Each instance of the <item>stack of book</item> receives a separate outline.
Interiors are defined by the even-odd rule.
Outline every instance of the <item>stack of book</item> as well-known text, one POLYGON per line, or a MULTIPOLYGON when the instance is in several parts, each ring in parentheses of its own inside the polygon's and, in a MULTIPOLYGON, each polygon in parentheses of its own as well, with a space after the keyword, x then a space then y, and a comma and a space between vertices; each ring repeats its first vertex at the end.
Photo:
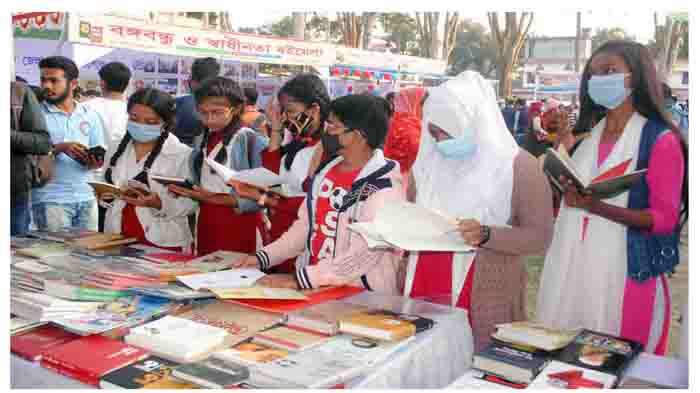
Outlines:
POLYGON ((48 322, 44 322, 32 320, 13 315, 11 315, 10 324, 10 332, 11 336, 17 334, 21 333, 39 326, 45 325, 48 322))
POLYGON ((44 353, 58 346, 80 338, 80 336, 67 332, 59 327, 48 325, 43 325, 12 336, 10 342, 11 352, 27 360, 34 362, 41 360, 44 353))
POLYGON ((289 325, 329 335, 334 335, 338 333, 340 320, 361 312, 369 311, 369 307, 338 301, 328 301, 328 302, 315 305, 292 312, 288 314, 286 324, 289 325))
POLYGON ((172 376, 173 369, 179 366, 180 364, 155 356, 151 356, 114 371, 106 375, 100 379, 99 386, 102 389, 197 389, 198 386, 178 380, 172 376))
POLYGON ((104 303, 98 302, 86 302, 65 300, 41 293, 35 293, 14 289, 11 292, 11 313, 32 321, 51 321, 59 318, 66 317, 77 316, 87 312, 95 310, 104 303))
POLYGON ((248 367, 217 358, 212 357, 201 361, 189 364, 185 364, 175 368, 172 375, 177 378, 205 388, 216 389, 225 389, 234 387, 250 377, 248 367))
POLYGON ((370 310, 351 314, 350 316, 339 319, 339 330, 344 333, 367 338, 385 341, 399 341, 408 338, 433 327, 434 320, 415 315, 397 313, 386 310, 370 310))

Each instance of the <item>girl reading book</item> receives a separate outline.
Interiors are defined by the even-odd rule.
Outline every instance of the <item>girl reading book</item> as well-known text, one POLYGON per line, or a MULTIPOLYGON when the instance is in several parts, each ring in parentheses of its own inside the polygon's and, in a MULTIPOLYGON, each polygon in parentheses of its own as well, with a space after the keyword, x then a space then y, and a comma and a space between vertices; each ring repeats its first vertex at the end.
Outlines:
POLYGON ((537 319, 555 328, 587 328, 643 343, 647 351, 664 355, 669 333, 671 309, 667 277, 679 260, 679 233, 688 213, 687 148, 677 129, 663 111, 663 97, 652 57, 644 45, 627 41, 610 41, 596 50, 584 69, 580 91, 581 115, 576 126, 576 132, 585 132, 594 121, 602 117, 592 130, 591 135, 578 145, 572 156, 577 170, 586 181, 604 176, 611 171, 629 173, 636 170, 648 169, 647 174, 627 192, 604 201, 579 193, 568 179, 559 179, 567 184, 552 243, 546 258, 538 295, 537 319))
MULTIPOLYGON (((288 182, 289 190, 302 195, 308 188, 307 180, 321 161, 322 151, 319 143, 324 124, 328 116, 330 101, 325 84, 318 76, 311 74, 300 74, 283 85, 278 94, 279 106, 273 98, 267 112, 271 126, 270 146, 262 153, 262 162, 264 167, 284 177, 288 182)), ((303 196, 284 198, 235 181, 231 183, 240 195, 258 203, 267 208, 270 224, 270 241, 274 241, 281 237, 291 226, 296 219, 298 210, 304 200, 303 196)), ((291 273, 295 271, 295 259, 292 258, 274 267, 273 271, 291 273)))
POLYGON ((141 243, 171 250, 189 252, 192 241, 192 236, 188 226, 187 216, 197 208, 191 200, 176 198, 167 191, 166 187, 151 179, 149 175, 154 174, 181 178, 186 177, 189 171, 186 162, 191 152, 190 148, 179 141, 171 132, 174 126, 175 112, 175 103, 169 94, 156 89, 149 88, 137 91, 129 99, 127 106, 129 116, 125 135, 118 144, 109 146, 105 161, 107 165, 104 175, 106 182, 127 190, 124 196, 111 202, 101 201, 107 208, 105 220, 105 232, 118 233, 139 239, 141 243))
POLYGON ((240 118, 245 100, 242 88, 235 82, 222 76, 207 80, 195 93, 195 99, 198 111, 206 128, 202 135, 196 137, 194 143, 195 149, 192 153, 189 160, 192 189, 172 185, 168 187, 173 193, 199 201, 199 211, 197 219, 196 238, 197 254, 204 255, 221 250, 249 253, 253 252, 262 244, 264 229, 262 215, 256 202, 243 198, 220 177, 206 162, 205 158, 210 158, 237 171, 261 166, 260 152, 267 147, 268 139, 251 129, 240 127, 240 118))
POLYGON ((534 157, 519 148, 506 126, 497 104, 493 87, 476 72, 467 71, 432 90, 423 109, 422 137, 418 156, 412 170, 415 186, 409 188, 409 199, 415 199, 416 203, 456 219, 455 232, 459 233, 466 243, 477 248, 476 252, 428 252, 412 253, 409 258, 404 295, 467 309, 477 351, 489 343, 495 325, 526 319, 526 272, 520 256, 543 252, 549 244, 552 232, 551 190, 534 157))
POLYGON ((380 148, 387 134, 388 124, 386 104, 382 99, 371 96, 352 95, 336 99, 330 106, 330 113, 322 139, 325 151, 337 152, 337 156, 329 158, 322 163, 313 178, 304 203, 298 210, 298 218, 289 229, 277 240, 241 262, 241 266, 257 266, 263 270, 299 255, 294 275, 274 274, 262 278, 257 284, 273 287, 309 289, 324 286, 351 285, 389 294, 398 294, 397 270, 400 253, 390 249, 370 249, 362 236, 349 229, 349 224, 358 221, 372 221, 378 210, 391 203, 405 199, 398 163, 385 159, 380 148))

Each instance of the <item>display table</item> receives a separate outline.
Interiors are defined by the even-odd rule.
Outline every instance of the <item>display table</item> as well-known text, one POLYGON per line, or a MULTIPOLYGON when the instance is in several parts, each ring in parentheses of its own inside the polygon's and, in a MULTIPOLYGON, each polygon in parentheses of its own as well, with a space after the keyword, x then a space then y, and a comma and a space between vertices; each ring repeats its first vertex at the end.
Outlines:
MULTIPOLYGON (((394 354, 384 363, 373 369, 371 373, 347 382, 346 387, 351 388, 371 388, 376 389, 399 388, 443 388, 462 375, 471 367, 473 351, 473 338, 465 310, 411 300, 397 296, 387 296, 369 292, 364 292, 344 300, 348 302, 383 308, 391 311, 416 314, 433 319, 436 323, 432 329, 417 335, 415 340, 409 344, 402 350, 394 354)), ((11 388, 92 388, 92 387, 53 372, 11 354, 11 388)))

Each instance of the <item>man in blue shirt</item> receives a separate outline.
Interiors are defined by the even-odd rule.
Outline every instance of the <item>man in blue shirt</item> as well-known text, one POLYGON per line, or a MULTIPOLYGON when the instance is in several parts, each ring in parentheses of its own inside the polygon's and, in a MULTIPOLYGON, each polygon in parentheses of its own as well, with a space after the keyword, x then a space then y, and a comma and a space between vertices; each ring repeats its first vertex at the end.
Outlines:
POLYGON ((39 64, 42 87, 45 91, 45 100, 42 104, 42 110, 54 148, 55 164, 54 176, 45 186, 32 190, 32 206, 35 223, 38 229, 56 231, 66 227, 76 227, 97 231, 97 206, 93 190, 86 182, 92 180, 91 171, 103 165, 87 153, 87 148, 105 145, 102 120, 96 112, 75 101, 73 91, 78 85, 79 70, 74 62, 66 57, 57 56, 44 58, 39 64))
POLYGON ((209 57, 197 59, 193 62, 189 84, 191 94, 176 99, 176 126, 174 133, 182 143, 192 146, 194 137, 199 135, 203 130, 201 119, 197 111, 193 93, 207 79, 218 76, 220 72, 220 66, 216 59, 209 57))

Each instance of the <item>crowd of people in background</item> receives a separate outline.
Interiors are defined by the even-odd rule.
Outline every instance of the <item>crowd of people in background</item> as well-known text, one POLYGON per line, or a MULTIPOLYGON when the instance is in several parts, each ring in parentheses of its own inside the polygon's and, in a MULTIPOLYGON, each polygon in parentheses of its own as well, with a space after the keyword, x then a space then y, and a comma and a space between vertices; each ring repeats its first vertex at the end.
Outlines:
POLYGON ((663 353, 667 345, 670 296, 666 276, 678 262, 678 234, 688 215, 687 112, 658 81, 649 52, 642 44, 613 40, 596 50, 583 71, 578 104, 565 105, 553 99, 528 103, 520 98, 499 103, 492 87, 479 73, 467 71, 437 87, 404 89, 383 98, 364 93, 331 99, 324 81, 310 72, 296 75, 282 86, 264 110, 256 107, 257 92, 220 75, 220 66, 213 57, 195 60, 189 84, 192 94, 177 98, 152 87, 125 94, 132 74, 123 63, 109 63, 100 70, 100 97, 81 101, 95 93, 78 91, 79 70, 72 59, 49 56, 40 62, 41 86, 33 90, 20 81, 12 83, 12 236, 27 233, 31 221, 36 228, 54 231, 73 226, 124 234, 156 247, 202 255, 223 249, 249 254, 237 266, 256 267, 269 273, 260 284, 276 287, 305 289, 348 284, 388 294, 397 294, 468 309, 477 349, 484 347, 497 324, 526 319, 526 280, 522 256, 540 253, 547 255, 538 295, 537 319, 557 328, 584 327, 642 341, 650 352, 663 353), (363 237, 347 228, 353 222, 371 221, 385 206, 404 199, 459 219, 454 230, 478 252, 405 252, 401 250, 369 248, 363 237), (563 193, 551 186, 538 159, 548 147, 566 147, 587 182, 612 169, 648 169, 648 175, 628 192, 609 200, 599 200, 567 183, 563 193), (263 167, 285 178, 289 193, 285 198, 267 189, 218 177, 209 159, 237 171, 263 167), (122 193, 98 200, 88 182, 95 179, 118 186, 122 193), (51 173, 36 181, 37 157, 51 157, 51 173), (151 178, 155 175, 185 179, 185 184, 164 186, 151 178), (94 146, 107 147, 104 157, 92 152, 94 146))

